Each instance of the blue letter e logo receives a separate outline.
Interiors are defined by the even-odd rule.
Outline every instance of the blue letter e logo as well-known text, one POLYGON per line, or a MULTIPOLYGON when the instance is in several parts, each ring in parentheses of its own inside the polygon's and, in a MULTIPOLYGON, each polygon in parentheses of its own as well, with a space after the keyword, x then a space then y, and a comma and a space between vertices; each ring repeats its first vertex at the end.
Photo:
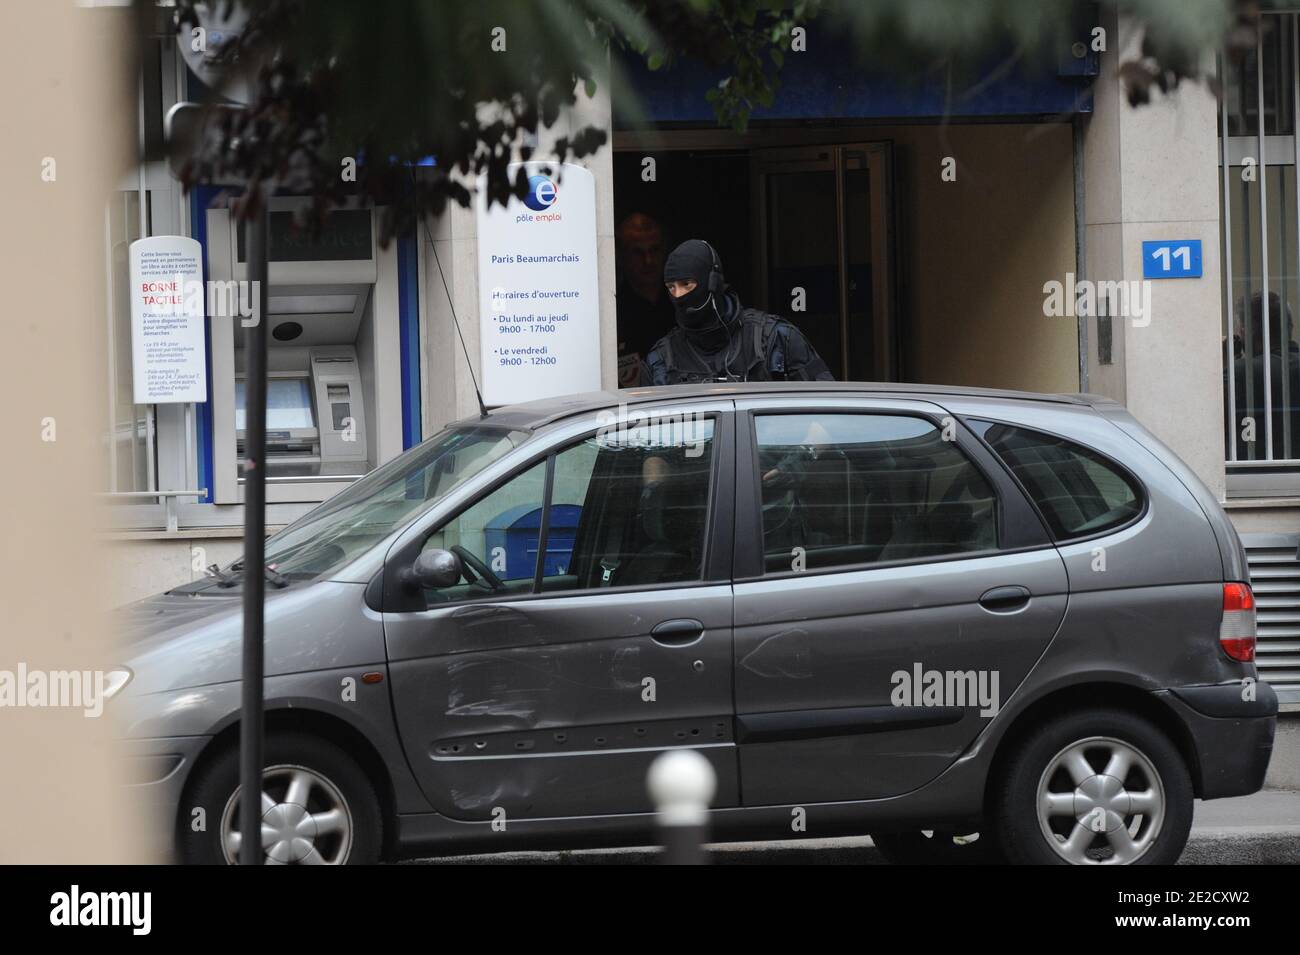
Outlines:
POLYGON ((524 201, 526 206, 535 211, 543 211, 553 205, 557 198, 557 191, 554 183, 546 177, 541 175, 534 175, 529 177, 529 189, 524 201))

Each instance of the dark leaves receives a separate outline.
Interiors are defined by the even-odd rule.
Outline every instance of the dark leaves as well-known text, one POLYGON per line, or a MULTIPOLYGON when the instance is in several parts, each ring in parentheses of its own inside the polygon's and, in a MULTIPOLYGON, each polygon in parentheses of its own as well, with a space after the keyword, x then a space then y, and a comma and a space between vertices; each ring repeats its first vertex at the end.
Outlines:
MULTIPOLYGON (((684 58, 699 61, 721 74, 721 82, 694 93, 710 102, 719 123, 744 131, 754 110, 774 103, 782 69, 795 56, 814 56, 827 30, 850 34, 865 62, 901 56, 915 67, 920 53, 950 59, 976 36, 1039 37, 1047 47, 1077 26, 1068 0, 956 0, 918 5, 908 0, 540 0, 244 0, 250 16, 243 32, 219 56, 226 68, 256 76, 255 94, 245 110, 210 107, 194 137, 179 145, 181 179, 187 188, 201 182, 247 184, 236 215, 253 214, 273 189, 314 196, 314 219, 337 204, 358 200, 385 206, 384 239, 414 222, 417 214, 440 213, 450 201, 467 206, 478 177, 483 176, 487 201, 504 203, 527 187, 507 173, 515 157, 566 160, 588 156, 607 143, 607 132, 593 125, 570 132, 543 151, 536 148, 539 136, 585 96, 609 86, 609 47, 634 51, 653 69, 670 69, 684 58), (808 24, 810 51, 792 53, 794 30, 808 24), (344 175, 347 160, 355 160, 355 181, 344 175)), ((1258 0, 1222 0, 1222 21, 1196 31, 1187 7, 1150 0, 1106 0, 1147 19, 1141 55, 1119 67, 1129 100, 1135 106, 1202 74, 1204 37, 1224 28, 1223 47, 1229 57, 1254 46, 1258 0)), ((178 30, 197 24, 196 0, 176 0, 178 30)))

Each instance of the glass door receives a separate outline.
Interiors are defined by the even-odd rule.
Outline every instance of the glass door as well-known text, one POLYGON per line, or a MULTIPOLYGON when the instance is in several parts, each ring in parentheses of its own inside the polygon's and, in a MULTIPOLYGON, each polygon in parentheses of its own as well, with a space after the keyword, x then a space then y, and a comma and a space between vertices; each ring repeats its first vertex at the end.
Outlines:
POLYGON ((801 328, 838 379, 895 381, 897 372, 895 322, 893 305, 890 167, 892 148, 887 142, 755 150, 752 157, 756 207, 761 218, 757 268, 762 299, 759 306, 788 318, 801 328))

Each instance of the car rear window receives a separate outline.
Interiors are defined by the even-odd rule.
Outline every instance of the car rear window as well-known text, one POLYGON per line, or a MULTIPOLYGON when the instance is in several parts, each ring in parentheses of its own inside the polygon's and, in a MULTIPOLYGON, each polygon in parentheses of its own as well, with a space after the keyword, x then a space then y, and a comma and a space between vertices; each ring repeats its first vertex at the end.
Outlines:
POLYGON ((1143 505, 1139 485, 1119 465, 1097 452, 1057 436, 996 422, 972 421, 971 425, 1014 473, 1039 509, 1057 540, 1094 536, 1127 523, 1141 512, 1143 505))
POLYGON ((981 553, 997 549, 997 497, 982 474, 935 424, 922 417, 878 414, 773 414, 756 415, 755 426, 762 497, 763 549, 767 574, 981 553))

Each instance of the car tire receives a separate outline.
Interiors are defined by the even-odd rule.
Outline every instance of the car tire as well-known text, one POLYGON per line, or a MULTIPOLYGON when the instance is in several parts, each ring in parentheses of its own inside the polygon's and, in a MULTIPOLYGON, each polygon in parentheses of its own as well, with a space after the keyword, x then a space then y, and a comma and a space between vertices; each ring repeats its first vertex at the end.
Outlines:
MULTIPOLYGON (((264 750, 264 864, 371 864, 378 861, 383 843, 383 820, 376 791, 354 759, 333 743, 319 737, 299 732, 268 733, 264 750), (283 838, 266 839, 269 831, 283 838)), ((178 839, 181 859, 188 864, 233 864, 238 858, 239 800, 239 746, 231 744, 199 768, 180 809, 178 839)))
POLYGON ((1186 844, 1192 822, 1194 794, 1186 762, 1168 735, 1146 718, 1118 709, 1096 708, 1051 719, 1019 744, 996 790, 993 822, 997 843, 1012 864, 1122 864, 1155 865, 1176 863, 1186 844))
POLYGON ((1000 848, 989 833, 968 834, 939 830, 909 830, 872 833, 871 837, 876 847, 890 864, 899 865, 989 865, 1006 864, 1000 848), (969 840, 969 835, 979 835, 978 839, 969 840))

